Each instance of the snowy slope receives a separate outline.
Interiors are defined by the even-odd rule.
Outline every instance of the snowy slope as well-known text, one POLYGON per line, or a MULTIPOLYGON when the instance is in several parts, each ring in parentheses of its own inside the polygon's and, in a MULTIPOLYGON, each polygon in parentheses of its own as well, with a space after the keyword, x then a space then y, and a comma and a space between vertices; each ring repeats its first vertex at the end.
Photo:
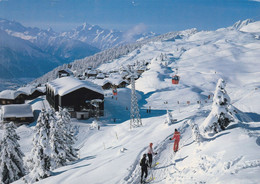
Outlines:
MULTIPOLYGON (((145 153, 150 142, 154 142, 154 147, 158 154, 154 158, 160 164, 148 172, 150 178, 153 174, 155 178, 152 183, 232 183, 254 184, 260 181, 259 173, 260 169, 260 107, 259 103, 260 95, 259 91, 260 83, 259 61, 260 53, 260 41, 257 37, 258 23, 251 27, 248 23, 246 31, 230 29, 221 29, 214 31, 203 31, 177 39, 161 42, 151 42, 125 56, 102 65, 98 68, 104 70, 117 69, 122 65, 132 64, 136 61, 145 60, 149 62, 148 68, 136 82, 143 126, 130 130, 129 120, 130 98, 131 91, 129 88, 119 89, 117 98, 111 98, 111 91, 106 91, 105 106, 105 116, 101 120, 103 124, 100 131, 90 128, 91 119, 86 121, 73 120, 75 127, 77 140, 76 147, 80 149, 79 154, 80 158, 78 161, 53 171, 53 176, 38 182, 52 184, 61 183, 72 184, 91 183, 95 184, 140 183, 140 169, 139 162, 143 153, 145 153), (221 77, 227 81, 226 89, 237 112, 237 121, 230 124, 227 130, 211 136, 201 132, 204 139, 200 144, 194 142, 190 124, 195 123, 200 126, 208 115, 211 109, 212 98, 208 100, 208 95, 213 95, 217 81, 221 77), (174 156, 172 151, 173 141, 169 140, 176 127, 181 133, 180 149, 174 156), (172 126, 165 124, 167 108, 177 120, 172 126), (171 76, 175 74, 177 67, 180 78, 179 85, 171 85, 171 76), (161 53, 168 55, 162 62, 160 58, 161 53), (146 109, 151 105, 152 113, 146 113, 146 109), (201 104, 196 103, 201 100, 201 104)), ((28 142, 32 139, 32 127, 21 126, 18 130, 21 140, 22 150, 28 155, 31 146, 28 142)), ((42 101, 36 100, 31 102, 34 109, 41 109, 42 101)), ((13 183, 24 183, 20 180, 13 183)))

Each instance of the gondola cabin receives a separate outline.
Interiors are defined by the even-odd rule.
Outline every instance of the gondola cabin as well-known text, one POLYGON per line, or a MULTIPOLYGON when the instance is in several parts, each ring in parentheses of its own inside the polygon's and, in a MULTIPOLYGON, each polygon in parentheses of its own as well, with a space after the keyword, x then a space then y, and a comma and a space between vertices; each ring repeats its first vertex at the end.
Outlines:
POLYGON ((115 87, 112 91, 114 96, 118 95, 117 94, 117 89, 115 87))
POLYGON ((175 74, 172 78, 172 84, 179 84, 180 77, 176 75, 175 74))

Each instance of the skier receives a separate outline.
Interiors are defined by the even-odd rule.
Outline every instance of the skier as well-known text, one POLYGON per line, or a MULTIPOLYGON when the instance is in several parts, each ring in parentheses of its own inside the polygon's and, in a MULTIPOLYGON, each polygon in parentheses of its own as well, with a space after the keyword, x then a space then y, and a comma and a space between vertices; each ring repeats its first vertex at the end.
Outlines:
POLYGON ((153 144, 154 143, 150 143, 149 147, 148 148, 148 152, 149 166, 151 169, 153 158, 152 154, 153 155, 157 155, 157 152, 153 152, 153 146, 152 148, 153 144))
POLYGON ((144 179, 143 181, 143 176, 145 173, 145 180, 147 178, 148 172, 147 168, 148 166, 148 162, 146 158, 146 154, 143 154, 143 157, 140 162, 141 170, 141 183, 144 183, 145 181, 144 179))
POLYGON ((173 149, 175 153, 179 150, 178 149, 180 138, 180 132, 176 131, 178 130, 176 128, 173 136, 173 137, 169 139, 171 140, 175 139, 174 144, 174 145, 173 149))

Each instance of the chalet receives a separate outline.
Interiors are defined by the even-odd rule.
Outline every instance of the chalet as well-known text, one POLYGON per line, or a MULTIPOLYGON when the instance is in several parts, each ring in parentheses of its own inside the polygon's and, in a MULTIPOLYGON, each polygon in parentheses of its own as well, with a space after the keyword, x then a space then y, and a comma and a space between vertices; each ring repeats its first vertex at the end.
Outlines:
POLYGON ((62 69, 64 70, 59 70, 58 72, 58 76, 59 78, 69 76, 74 76, 73 72, 69 69, 62 69))
POLYGON ((105 77, 106 76, 102 73, 98 73, 96 77, 98 79, 104 79, 105 77))
POLYGON ((117 85, 116 87, 119 88, 125 88, 129 83, 129 82, 125 80, 121 80, 117 85))
POLYGON ((46 89, 46 87, 39 87, 29 86, 25 86, 27 87, 22 87, 17 90, 18 91, 23 93, 24 95, 25 93, 25 100, 31 100, 43 95, 45 95, 46 89))
POLYGON ((28 124, 33 122, 34 121, 34 117, 31 105, 29 104, 13 104, 11 105, 5 105, 1 106, 1 118, 4 123, 13 121, 15 123, 19 125, 22 124, 28 124))
POLYGON ((25 93, 21 91, 9 90, 5 90, 1 92, 0 93, 0 105, 15 104, 22 104, 24 103, 27 96, 26 93, 25 93))
POLYGON ((107 81, 104 81, 102 85, 102 89, 107 90, 107 89, 111 89, 112 87, 112 83, 110 81, 106 80, 107 81))
POLYGON ((85 72, 85 76, 88 78, 94 78, 95 79, 97 77, 98 73, 96 70, 86 70, 85 72))
POLYGON ((62 77, 64 78, 59 78, 47 83, 46 88, 46 98, 52 107, 57 111, 59 106, 68 109, 71 114, 71 117, 76 117, 79 119, 84 119, 95 116, 95 107, 91 104, 91 100, 98 99, 102 100, 102 102, 99 106, 99 110, 100 114, 98 115, 103 115, 104 111, 104 96, 103 91, 101 87, 89 81, 79 80, 73 77, 62 77))

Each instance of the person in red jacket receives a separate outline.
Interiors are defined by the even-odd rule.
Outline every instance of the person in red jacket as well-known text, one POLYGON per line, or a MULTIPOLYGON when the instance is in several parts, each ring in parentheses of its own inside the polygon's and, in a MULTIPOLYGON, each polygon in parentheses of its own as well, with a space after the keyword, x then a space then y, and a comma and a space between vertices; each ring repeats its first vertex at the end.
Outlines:
POLYGON ((180 138, 180 132, 176 131, 178 130, 176 128, 173 136, 173 137, 169 139, 171 140, 175 139, 174 143, 174 147, 173 148, 174 152, 177 152, 178 150, 180 138))

